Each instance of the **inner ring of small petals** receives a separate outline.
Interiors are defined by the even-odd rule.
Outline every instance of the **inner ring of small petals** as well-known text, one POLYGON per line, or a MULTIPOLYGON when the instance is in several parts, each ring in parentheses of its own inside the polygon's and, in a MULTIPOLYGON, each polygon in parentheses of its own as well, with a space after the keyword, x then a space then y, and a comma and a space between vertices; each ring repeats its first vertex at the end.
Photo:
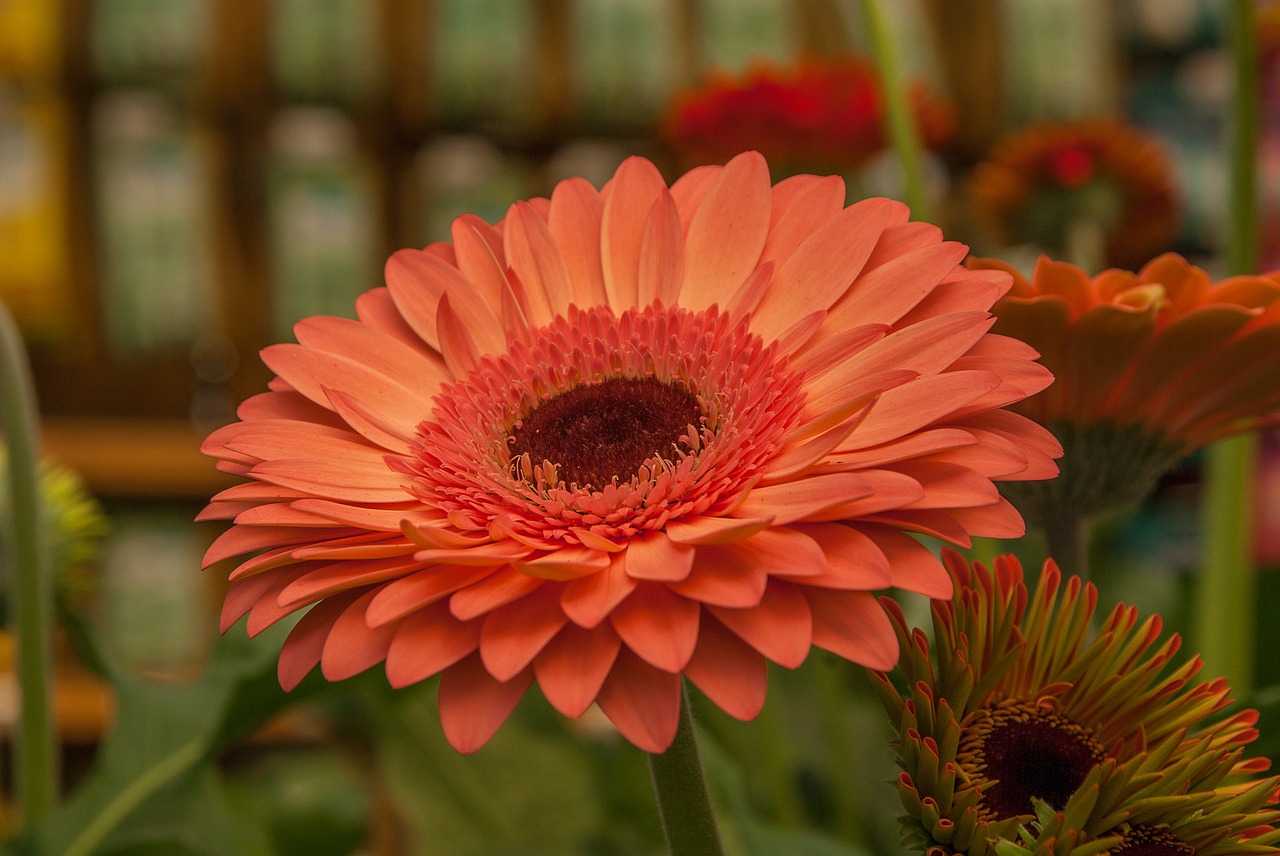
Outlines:
POLYGON ((408 490, 461 529, 490 531, 496 522, 514 537, 545 543, 583 543, 583 532, 615 541, 633 537, 682 515, 714 513, 748 488, 797 422, 804 400, 800 374, 789 369, 775 342, 768 344, 749 330, 747 319, 734 319, 714 307, 698 312, 655 304, 617 314, 608 306, 570 310, 544 327, 511 341, 505 354, 485 356, 467 377, 440 390, 430 420, 422 423, 406 472, 413 478, 408 490), (585 452, 582 444, 610 436, 612 448, 585 452), (606 427, 596 417, 608 407, 615 411, 606 427))
POLYGON ((571 485, 602 487, 619 479, 626 481, 648 460, 673 460, 686 432, 695 430, 701 421, 701 410, 697 398, 681 385, 650 378, 623 378, 609 378, 599 383, 575 387, 544 401, 516 425, 508 439, 518 475, 531 470, 534 464, 547 462, 557 467, 559 479, 571 485))

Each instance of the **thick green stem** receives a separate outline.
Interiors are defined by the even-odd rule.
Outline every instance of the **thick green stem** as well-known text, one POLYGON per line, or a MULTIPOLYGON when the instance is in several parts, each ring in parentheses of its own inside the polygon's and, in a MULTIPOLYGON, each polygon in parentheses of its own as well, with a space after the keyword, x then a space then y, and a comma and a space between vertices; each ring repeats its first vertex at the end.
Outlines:
POLYGON ((702 764, 699 756, 687 689, 683 689, 681 696, 679 723, 673 743, 664 754, 649 754, 650 770, 665 833, 671 856, 722 856, 723 852, 702 764))
MULTIPOLYGON (((1248 693, 1253 681, 1253 621, 1256 587, 1252 562, 1252 496, 1257 444, 1255 436, 1240 436, 1211 447, 1206 462, 1206 492, 1203 521, 1205 539, 1197 624, 1198 644, 1209 671, 1226 676, 1238 694, 1248 693)), ((1230 32, 1234 72, 1228 242, 1226 249, 1228 274, 1252 273, 1256 264, 1258 233, 1256 211, 1256 155, 1258 124, 1258 70, 1253 0, 1232 0, 1230 7, 1230 32)))
POLYGON ((923 163, 920 140, 902 78, 897 48, 891 33, 884 6, 879 0, 861 0, 862 15, 870 40, 872 52, 880 74, 886 116, 891 144, 901 166, 904 185, 904 200, 910 208, 914 217, 919 220, 929 220, 928 202, 925 191, 923 163))
POLYGON ((11 558, 9 599, 16 641, 20 701, 14 775, 23 823, 33 824, 53 808, 57 798, 57 746, 52 718, 51 687, 53 595, 51 557, 39 481, 40 463, 39 438, 34 389, 22 341, 8 310, 0 303, 0 417, 7 449, 11 514, 7 534, 11 558))
POLYGON ((1067 508, 1059 507, 1051 518, 1045 521, 1044 530, 1049 555, 1055 562, 1064 576, 1078 576, 1083 583, 1090 579, 1089 559, 1088 555, 1090 526, 1087 518, 1067 508))

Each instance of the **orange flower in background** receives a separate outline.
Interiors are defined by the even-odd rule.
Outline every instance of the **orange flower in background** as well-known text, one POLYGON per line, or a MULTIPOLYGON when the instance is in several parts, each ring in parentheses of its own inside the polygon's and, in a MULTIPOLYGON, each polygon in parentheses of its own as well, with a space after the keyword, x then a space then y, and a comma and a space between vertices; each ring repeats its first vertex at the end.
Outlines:
POLYGON ((1018 488, 1015 502, 1023 513, 1042 521, 1049 507, 1066 503, 1084 515, 1137 502, 1148 494, 1159 475, 1190 453, 1227 436, 1280 422, 1280 274, 1234 277, 1214 283, 1206 271, 1171 253, 1150 262, 1136 273, 1112 268, 1092 278, 1076 266, 1041 258, 1030 281, 1001 261, 978 259, 968 262, 972 269, 1008 271, 1014 278, 1013 288, 995 305, 996 331, 1031 344, 1057 380, 1046 390, 1011 408, 1050 428, 1065 446, 1061 477, 1050 484, 1018 488))
POLYGON ((454 221, 451 242, 397 252, 386 265, 387 286, 361 296, 357 320, 314 317, 295 326, 298 343, 273 345, 262 356, 277 377, 202 447, 226 470, 249 480, 217 495, 202 516, 235 521, 207 552, 206 565, 238 557, 223 610, 223 630, 247 614, 251 635, 307 606, 280 653, 279 680, 290 689, 318 664, 327 680, 341 680, 381 663, 397 688, 440 674, 439 708, 446 737, 463 753, 483 746, 535 680, 556 710, 575 718, 595 702, 629 740, 651 753, 666 750, 675 733, 683 675, 732 716, 753 718, 765 700, 766 660, 796 668, 814 645, 875 668, 890 668, 899 654, 892 627, 871 591, 892 587, 945 596, 951 581, 933 554, 904 532, 924 532, 964 545, 971 535, 1017 536, 1024 526, 992 481, 1051 477, 1059 447, 1042 427, 1000 408, 1043 389, 1051 379, 1024 344, 989 334, 989 306, 1009 287, 1007 274, 962 268, 966 247, 943 241, 936 227, 909 222, 905 205, 880 198, 845 207, 842 180, 800 175, 771 187, 765 159, 751 152, 667 184, 648 160, 629 158, 600 192, 578 178, 565 181, 548 198, 519 203, 494 227, 468 214, 454 221))
POLYGON ((1091 233, 1101 237, 1102 264, 1134 268, 1171 247, 1177 229, 1178 215, 1172 165, 1159 140, 1117 119, 1098 119, 1034 123, 997 141, 988 159, 974 168, 969 187, 974 212, 995 243, 1006 247, 1027 243, 1057 257, 1069 257, 1091 233))
MULTIPOLYGON (((736 76, 723 71, 711 73, 702 83, 678 92, 662 121, 661 134, 687 164, 722 163, 742 150, 759 149, 776 168, 843 172, 857 168, 887 145, 878 72, 872 63, 857 57, 826 59, 808 56, 787 67, 760 62, 736 76)), ((930 94, 923 85, 916 84, 910 93, 922 141, 928 148, 938 147, 952 134, 955 114, 949 104, 930 94)))

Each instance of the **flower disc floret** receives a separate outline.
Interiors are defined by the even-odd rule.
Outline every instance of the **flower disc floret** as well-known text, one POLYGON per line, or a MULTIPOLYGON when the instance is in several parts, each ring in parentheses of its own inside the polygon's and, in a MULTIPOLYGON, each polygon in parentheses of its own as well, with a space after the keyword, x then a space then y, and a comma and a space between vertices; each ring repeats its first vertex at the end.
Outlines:
POLYGON ((723 514, 749 490, 796 423, 804 400, 800 374, 788 369, 775 344, 768 346, 741 321, 734 323, 715 307, 699 312, 654 306, 624 311, 619 318, 607 307, 572 311, 498 358, 486 358, 467 378, 442 390, 430 421, 422 423, 412 459, 395 464, 413 478, 408 490, 428 505, 443 510, 452 524, 467 532, 499 529, 523 542, 553 549, 562 545, 616 545, 686 517, 723 514), (675 391, 661 396, 661 402, 678 409, 680 433, 640 462, 632 473, 614 473, 608 483, 581 483, 565 476, 565 461, 537 459, 526 450, 519 454, 521 428, 543 409, 578 393, 581 419, 603 406, 599 398, 581 394, 623 381, 661 385, 675 391), (697 407, 685 420, 688 401, 697 407))

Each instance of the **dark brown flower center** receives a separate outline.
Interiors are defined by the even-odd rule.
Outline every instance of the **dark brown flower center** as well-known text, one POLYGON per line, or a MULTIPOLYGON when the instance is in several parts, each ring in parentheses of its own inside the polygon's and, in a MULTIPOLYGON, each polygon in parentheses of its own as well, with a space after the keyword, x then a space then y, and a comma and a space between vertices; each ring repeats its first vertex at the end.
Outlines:
POLYGON ((993 708, 977 711, 966 726, 957 758, 976 784, 991 783, 982 796, 982 812, 991 819, 1003 819, 1034 813, 1034 799, 1041 800, 1060 811, 1094 766, 1104 758, 1104 751, 1091 737, 1090 732, 1055 711, 1023 702, 1007 702, 993 708))
POLYGON ((595 384, 574 387, 541 403, 513 427, 508 437, 511 459, 518 463, 526 453, 534 467, 548 461, 556 465, 559 479, 567 483, 602 488, 614 479, 627 480, 650 458, 674 459, 682 437, 701 424, 701 408, 696 397, 684 386, 647 378, 611 378, 595 384))
POLYGON ((1194 847, 1176 837, 1167 829, 1143 825, 1139 825, 1125 833, 1121 843, 1118 847, 1110 851, 1115 856, 1195 856, 1196 851, 1194 847))

